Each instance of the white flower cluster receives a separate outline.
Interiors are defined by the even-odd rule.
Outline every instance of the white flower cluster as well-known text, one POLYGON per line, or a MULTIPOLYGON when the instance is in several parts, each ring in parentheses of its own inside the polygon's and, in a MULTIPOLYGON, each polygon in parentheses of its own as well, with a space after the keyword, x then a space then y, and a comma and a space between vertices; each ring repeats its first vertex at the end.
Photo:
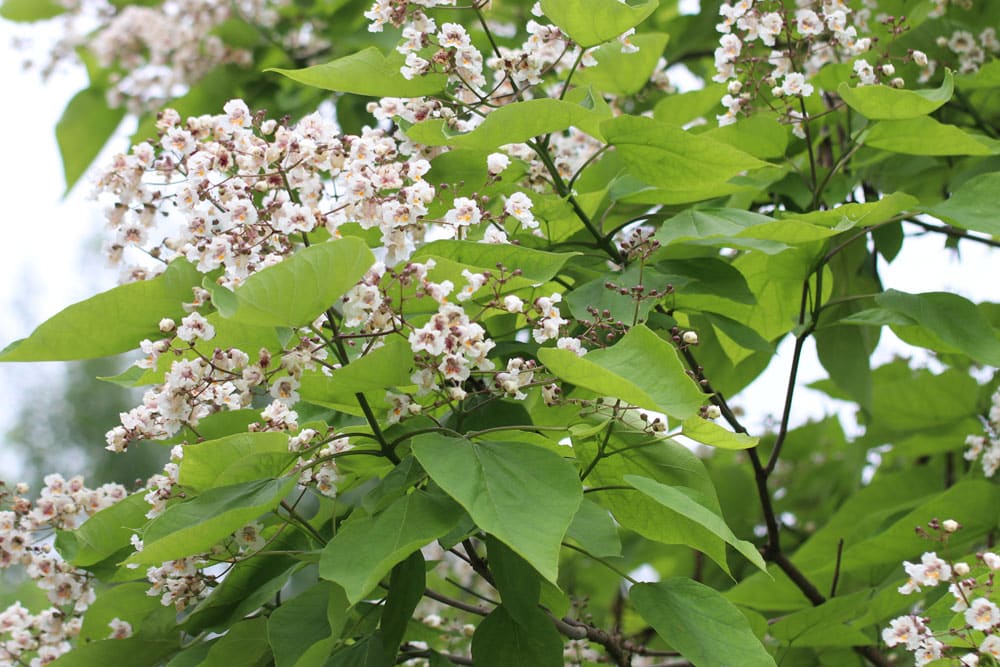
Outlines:
MULTIPOLYGON (((921 591, 921 587, 934 587, 944 583, 950 584, 948 591, 955 601, 949 610, 961 615, 965 625, 947 618, 940 633, 931 630, 932 619, 913 614, 896 617, 882 632, 882 640, 889 646, 902 646, 914 654, 915 664, 919 666, 947 657, 955 657, 963 667, 977 667, 982 656, 1000 657, 1000 607, 990 598, 995 596, 994 582, 1000 567, 1000 555, 988 551, 976 555, 982 565, 983 572, 977 575, 970 564, 965 562, 949 562, 939 557, 936 552, 924 552, 919 563, 903 562, 909 580, 897 590, 904 595, 921 591), (938 635, 959 634, 967 639, 966 645, 979 650, 957 656, 948 653, 957 649, 953 642, 947 644, 938 639, 938 635), (982 639, 973 641, 973 632, 981 634, 982 639)), ((944 538, 962 527, 956 521, 947 520, 940 523, 944 538)))
MULTIPOLYGON (((336 461, 336 456, 353 448, 348 439, 343 437, 337 437, 328 441, 308 458, 299 458, 295 469, 301 470, 298 482, 303 487, 311 486, 324 496, 331 497, 336 497, 338 490, 338 484, 341 478, 336 461)), ((313 443, 319 433, 312 429, 304 428, 297 435, 289 438, 289 452, 305 452, 314 448, 313 443)))
POLYGON ((185 425, 195 427, 206 416, 225 409, 234 410, 251 406, 255 391, 262 393, 266 389, 273 400, 262 412, 263 430, 297 430, 297 414, 290 408, 300 399, 297 391, 302 372, 316 368, 328 355, 318 338, 302 337, 293 348, 283 351, 277 361, 263 348, 253 364, 248 354, 236 348, 216 348, 209 354, 200 353, 194 345, 200 340, 212 340, 215 328, 199 313, 193 312, 182 319, 179 328, 170 320, 161 321, 161 330, 175 331, 173 337, 154 342, 145 339, 140 346, 146 356, 136 364, 144 368, 156 368, 161 355, 169 351, 177 355, 194 353, 193 358, 181 358, 172 362, 161 383, 147 390, 140 405, 120 415, 121 423, 106 434, 107 450, 121 453, 133 442, 143 439, 165 439, 175 434, 185 425))
POLYGON ((44 477, 45 486, 34 503, 26 497, 28 486, 20 483, 11 492, 0 483, 0 507, 10 508, 0 510, 0 570, 21 565, 27 575, 45 592, 52 606, 34 615, 18 602, 0 612, 0 665, 29 665, 35 667, 51 662, 71 649, 71 640, 79 634, 83 614, 96 597, 88 573, 76 569, 60 558, 45 539, 53 529, 69 530, 78 526, 90 516, 124 499, 128 492, 119 484, 109 484, 93 489, 86 487, 82 477, 77 476, 67 480, 57 473, 44 477))
MULTIPOLYGON (((415 329, 410 333, 408 339, 416 360, 417 370, 411 379, 418 388, 418 395, 441 391, 442 386, 446 386, 451 400, 462 400, 467 395, 461 385, 471 377, 473 371, 492 371, 496 366, 486 355, 496 346, 494 342, 486 336, 486 331, 479 323, 472 322, 462 306, 443 302, 443 295, 437 313, 423 326, 415 329)), ((402 409, 412 413, 410 406, 395 406, 389 413, 389 422, 397 421, 406 414, 402 409)), ((450 289, 434 283, 428 283, 428 288, 450 289)))
POLYGON ((968 448, 964 455, 965 460, 974 461, 979 458, 986 477, 993 477, 1000 466, 1000 388, 993 394, 986 427, 987 435, 969 435, 964 442, 968 448))
POLYGON ((728 84, 728 91, 721 101, 727 112, 716 117, 720 125, 735 123, 741 111, 746 111, 761 85, 765 85, 774 98, 799 98, 812 96, 814 88, 807 80, 825 64, 865 52, 871 47, 870 37, 859 37, 857 26, 848 23, 852 8, 843 0, 798 0, 794 14, 784 8, 783 3, 772 0, 740 0, 734 3, 725 2, 719 9, 722 20, 716 27, 722 35, 715 56, 716 74, 713 81, 728 84), (775 49, 776 39, 785 33, 792 40, 781 49, 775 49), (768 71, 760 71, 758 63, 765 63, 768 71))
MULTIPOLYGON (((1000 52, 1000 43, 998 39, 996 27, 990 26, 985 28, 979 33, 978 38, 972 32, 965 30, 954 30, 950 36, 939 36, 937 42, 938 47, 946 48, 958 58, 958 71, 963 74, 970 74, 978 71, 988 58, 997 56, 1000 52)), ((927 66, 932 73, 936 62, 932 61, 927 66)))
POLYGON ((131 111, 136 112, 157 108, 169 100, 181 96, 210 70, 222 63, 234 63, 247 68, 253 60, 249 51, 227 45, 216 33, 216 29, 226 21, 245 17, 265 27, 273 26, 279 17, 277 11, 288 0, 243 0, 221 3, 210 0, 167 0, 153 7, 128 5, 113 16, 106 26, 99 30, 89 44, 102 67, 123 69, 125 74, 113 83, 109 93, 112 106, 128 105, 131 111))
MULTIPOLYGON (((447 74, 453 97, 468 113, 426 98, 384 98, 368 107, 378 120, 391 120, 397 116, 410 123, 436 118, 444 119, 455 132, 475 130, 493 110, 505 104, 535 98, 539 87, 550 97, 560 97, 562 83, 547 84, 548 73, 565 74, 576 62, 582 69, 596 65, 592 49, 581 50, 556 26, 531 19, 526 23, 527 38, 517 49, 500 44, 485 57, 473 43, 466 29, 458 23, 444 23, 441 27, 424 13, 424 8, 453 4, 453 1, 422 0, 418 2, 378 0, 366 15, 372 22, 369 29, 380 31, 386 23, 402 27, 402 40, 396 49, 407 57, 401 72, 407 79, 434 72, 447 74)), ((602 147, 601 143, 575 128, 570 128, 567 132, 551 134, 549 149, 561 177, 567 180, 602 147)), ((545 166, 526 144, 505 147, 510 156, 522 159, 529 167, 528 182, 543 191, 551 178, 545 166)), ((649 80, 655 87, 669 91, 671 83, 665 73, 667 62, 661 57, 649 80)), ((619 36, 622 52, 633 53, 637 48, 629 39, 634 29, 619 36)), ((400 152, 407 154, 416 149, 399 133, 400 152)), ((537 2, 531 12, 538 19, 544 16, 537 2)), ((532 228, 531 222, 522 220, 525 227, 532 228)))
POLYGON ((64 61, 76 60, 80 51, 90 52, 98 65, 109 70, 108 102, 114 107, 124 107, 135 113, 157 110, 165 103, 186 93, 210 71, 222 65, 252 66, 253 53, 243 46, 227 43, 219 28, 244 22, 258 30, 277 35, 281 45, 291 57, 306 59, 328 45, 322 38, 322 24, 312 16, 300 30, 285 34, 275 29, 283 13, 292 3, 287 0, 236 0, 232 2, 218 2, 214 0, 166 0, 156 3, 123 3, 104 0, 61 0, 66 10, 59 18, 63 35, 48 51, 41 73, 46 77, 64 61))

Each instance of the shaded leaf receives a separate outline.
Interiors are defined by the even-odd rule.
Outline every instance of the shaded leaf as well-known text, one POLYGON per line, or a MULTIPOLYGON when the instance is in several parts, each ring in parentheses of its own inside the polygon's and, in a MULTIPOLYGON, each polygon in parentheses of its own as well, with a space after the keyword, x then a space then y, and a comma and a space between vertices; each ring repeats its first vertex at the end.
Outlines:
POLYGON ((773 667, 776 663, 753 633, 746 617, 720 594, 708 586, 685 578, 675 577, 653 584, 637 584, 630 589, 630 599, 644 619, 654 628, 659 635, 697 667, 716 667, 722 665, 739 665, 743 667, 773 667))
POLYGON ((1000 172, 991 172, 979 175, 967 181, 954 191, 949 199, 933 206, 925 207, 925 211, 955 226, 1000 237, 1000 220, 997 216, 995 208, 996 194, 1000 188, 1000 172))
POLYGON ((194 498, 169 506, 160 516, 153 520, 143 534, 144 548, 130 557, 126 562, 156 566, 165 561, 203 553, 235 531, 275 508, 296 483, 296 477, 280 479, 267 479, 211 489, 194 498))
POLYGON ((480 622, 472 638, 472 655, 477 667, 563 667, 563 646, 561 637, 548 617, 539 609, 533 610, 527 622, 517 622, 502 604, 480 622))
POLYGON ((424 491, 416 491, 397 500, 379 514, 348 521, 324 548, 320 561, 320 576, 343 586, 350 602, 354 604, 363 599, 395 565, 426 544, 444 535, 456 525, 462 514, 460 508, 449 500, 434 496, 424 491))

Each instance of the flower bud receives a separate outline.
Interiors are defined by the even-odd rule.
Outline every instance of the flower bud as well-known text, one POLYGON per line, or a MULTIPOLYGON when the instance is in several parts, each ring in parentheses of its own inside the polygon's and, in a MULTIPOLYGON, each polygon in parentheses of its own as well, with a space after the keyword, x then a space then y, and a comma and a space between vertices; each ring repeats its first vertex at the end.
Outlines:
POLYGON ((694 331, 689 330, 684 332, 682 336, 683 342, 689 345, 697 345, 699 341, 698 334, 694 331))

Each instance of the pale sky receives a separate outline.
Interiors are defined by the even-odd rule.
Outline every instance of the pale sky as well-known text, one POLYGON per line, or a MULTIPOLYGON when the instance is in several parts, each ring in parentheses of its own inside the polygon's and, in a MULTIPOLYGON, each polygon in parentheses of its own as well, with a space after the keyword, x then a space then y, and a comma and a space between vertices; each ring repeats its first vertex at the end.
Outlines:
MULTIPOLYGON (((86 176, 65 201, 61 197, 65 185, 53 129, 67 100, 87 82, 81 71, 62 72, 44 85, 36 73, 21 71, 22 55, 8 46, 18 26, 0 20, 0 81, 4 82, 6 104, 0 105, 0 124, 5 130, 5 159, 0 160, 0 192, 3 196, 5 241, 0 247, 0 347, 28 334, 40 322, 68 305, 114 285, 117 274, 105 267, 96 243, 103 227, 97 204, 86 199, 89 188, 86 176)), ((881 273, 886 286, 912 292, 951 290, 976 300, 998 300, 994 253, 982 245, 963 242, 961 263, 953 253, 944 251, 942 236, 929 236, 908 243, 905 253, 881 273)), ((0 412, 0 479, 15 480, 19 466, 3 446, 3 434, 10 428, 20 403, 42 389, 46 378, 58 379, 59 364, 0 364, 0 401, 6 408, 0 412)), ((748 412, 748 426, 757 431, 766 415, 780 411, 791 347, 786 340, 765 375, 734 401, 748 412)), ((816 391, 797 391, 794 423, 821 416, 837 407, 816 391)), ((806 359, 799 379, 802 385, 825 375, 811 352, 806 359)), ((901 345, 888 331, 874 359, 878 364, 889 360, 901 345)), ((126 148, 119 139, 116 150, 126 148)), ((102 387, 95 379, 95 392, 102 387)))

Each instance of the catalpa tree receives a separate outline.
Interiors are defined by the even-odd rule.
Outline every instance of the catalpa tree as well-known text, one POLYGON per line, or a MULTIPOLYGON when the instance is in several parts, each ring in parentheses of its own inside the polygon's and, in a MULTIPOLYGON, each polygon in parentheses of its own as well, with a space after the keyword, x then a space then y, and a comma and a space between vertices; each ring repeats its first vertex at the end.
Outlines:
POLYGON ((972 244, 999 245, 994 202, 1000 183, 1000 4, 981 0, 742 0, 738 2, 393 0, 238 0, 5 0, 0 14, 14 21, 62 20, 66 35, 37 66, 45 72, 75 58, 87 67, 91 84, 70 101, 57 130, 70 188, 125 117, 135 128, 131 147, 88 175, 108 219, 107 259, 122 268, 122 285, 63 310, 0 354, 5 362, 86 359, 138 350, 136 362, 108 381, 144 392, 101 442, 112 452, 163 447, 164 470, 141 483, 93 487, 53 472, 39 491, 8 482, 0 494, 0 562, 39 586, 44 604, 14 603, 0 614, 0 663, 26 665, 529 666, 1000 664, 998 520, 1000 305, 883 283, 879 273, 919 235, 935 235, 949 251, 972 244), (800 363, 811 340, 829 377, 811 386, 855 406, 861 428, 847 435, 836 416, 793 427, 800 363), (740 393, 772 362, 787 370, 781 396, 740 393), (873 368, 869 360, 887 326, 910 355, 873 368), (737 405, 776 415, 772 431, 751 432, 737 405))

